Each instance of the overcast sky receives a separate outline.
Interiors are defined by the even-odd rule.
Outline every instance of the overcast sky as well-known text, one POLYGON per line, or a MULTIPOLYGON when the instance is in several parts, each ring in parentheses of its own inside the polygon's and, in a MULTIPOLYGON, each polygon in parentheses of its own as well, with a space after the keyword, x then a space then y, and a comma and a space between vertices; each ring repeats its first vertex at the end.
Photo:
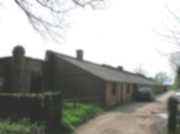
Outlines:
MULTIPOLYGON (((109 0, 110 6, 103 10, 93 10, 89 8, 72 10, 68 15, 66 20, 69 25, 64 33, 64 38, 59 45, 54 42, 43 38, 33 30, 30 24, 29 24, 25 15, 11 0, 6 0, 0 8, 0 56, 5 56, 10 55, 13 47, 18 44, 24 45, 28 56, 43 58, 46 49, 51 49, 69 55, 75 56, 75 49, 83 49, 85 59, 99 63, 106 63, 115 66, 122 65, 126 70, 133 71, 138 66, 140 65, 147 71, 149 76, 154 76, 157 72, 164 71, 171 75, 172 73, 168 59, 165 55, 178 49, 164 38, 158 35, 157 32, 163 32, 163 25, 166 21, 167 17, 167 12, 165 7, 164 0, 138 0, 134 1, 130 0, 109 0)), ((168 23, 168 25, 172 23, 168 23)))

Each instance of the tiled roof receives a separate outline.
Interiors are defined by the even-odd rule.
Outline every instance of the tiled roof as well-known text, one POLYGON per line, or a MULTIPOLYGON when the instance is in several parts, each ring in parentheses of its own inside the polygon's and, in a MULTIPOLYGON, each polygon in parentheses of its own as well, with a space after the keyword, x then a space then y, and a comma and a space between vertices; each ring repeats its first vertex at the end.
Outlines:
POLYGON ((97 77, 106 81, 120 82, 131 83, 145 84, 150 85, 155 85, 156 83, 155 81, 135 74, 129 72, 123 71, 117 70, 119 69, 105 67, 99 64, 98 64, 83 60, 82 61, 78 60, 75 58, 61 54, 53 52, 56 56, 63 60, 80 68, 83 70, 88 72, 97 77))

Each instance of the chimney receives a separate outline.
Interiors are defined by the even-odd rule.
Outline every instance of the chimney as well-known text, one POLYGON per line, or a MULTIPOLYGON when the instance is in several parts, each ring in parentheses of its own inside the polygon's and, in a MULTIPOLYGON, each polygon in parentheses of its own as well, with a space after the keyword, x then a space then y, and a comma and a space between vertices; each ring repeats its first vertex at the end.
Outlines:
POLYGON ((118 65, 117 70, 122 71, 123 71, 123 67, 121 66, 119 66, 118 65))
POLYGON ((76 51, 77 56, 76 54, 77 57, 76 58, 81 61, 83 61, 83 50, 79 49, 76 51))

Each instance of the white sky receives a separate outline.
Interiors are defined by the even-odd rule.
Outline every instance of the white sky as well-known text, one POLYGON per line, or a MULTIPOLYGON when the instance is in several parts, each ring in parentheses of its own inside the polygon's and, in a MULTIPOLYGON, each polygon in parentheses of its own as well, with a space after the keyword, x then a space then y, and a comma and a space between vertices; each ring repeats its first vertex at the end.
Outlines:
POLYGON ((75 56, 75 49, 83 49, 85 59, 99 63, 106 63, 115 66, 122 65, 126 70, 133 71, 136 67, 140 65, 148 72, 149 76, 154 76, 157 72, 164 71, 171 75, 172 75, 171 68, 166 56, 161 56, 177 49, 165 39, 155 33, 163 29, 162 25, 166 19, 167 12, 164 4, 164 0, 110 0, 111 5, 107 9, 94 11, 88 8, 86 9, 77 9, 72 11, 68 16, 67 20, 69 23, 70 27, 67 27, 64 40, 59 44, 55 44, 54 42, 41 38, 32 28, 28 22, 25 15, 16 5, 12 3, 12 0, 5 1, 0 9, 0 56, 5 56, 10 55, 13 47, 18 44, 24 45, 28 56, 43 58, 46 49, 51 49, 69 55, 75 56))

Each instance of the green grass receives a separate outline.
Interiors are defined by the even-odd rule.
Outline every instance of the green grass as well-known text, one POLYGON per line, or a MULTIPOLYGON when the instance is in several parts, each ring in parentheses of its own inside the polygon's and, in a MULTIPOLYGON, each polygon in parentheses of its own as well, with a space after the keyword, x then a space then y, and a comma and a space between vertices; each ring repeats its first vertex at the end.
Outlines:
POLYGON ((65 127, 68 131, 72 131, 83 122, 86 121, 94 116, 98 113, 102 112, 104 110, 98 106, 89 104, 73 103, 65 103, 64 105, 64 109, 62 122, 64 129, 65 127))
POLYGON ((162 132, 159 134, 169 134, 166 132, 162 132))
POLYGON ((0 119, 0 133, 3 134, 27 134, 31 133, 32 129, 35 127, 37 127, 37 124, 34 124, 30 122, 31 121, 25 119, 18 121, 13 121, 9 119, 0 119))
MULTIPOLYGON (((74 130, 74 128, 75 128, 85 121, 86 121, 96 115, 97 115, 97 113, 103 112, 103 109, 98 106, 94 105, 77 103, 76 104, 72 103, 65 103, 64 106, 63 116, 62 119, 62 123, 64 130, 70 132, 74 130)), ((0 119, 0 134, 30 134, 34 128, 37 128, 44 127, 45 124, 33 123, 31 121, 26 119, 20 120, 3 119, 0 119)))

